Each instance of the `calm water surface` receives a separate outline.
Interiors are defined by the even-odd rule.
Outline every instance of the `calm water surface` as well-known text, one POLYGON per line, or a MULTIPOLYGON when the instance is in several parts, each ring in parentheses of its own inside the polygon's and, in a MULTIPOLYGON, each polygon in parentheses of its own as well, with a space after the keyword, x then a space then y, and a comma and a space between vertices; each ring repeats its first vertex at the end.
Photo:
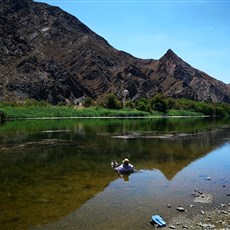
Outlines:
POLYGON ((154 214, 162 215, 166 221, 177 215, 176 207, 180 205, 188 209, 188 213, 193 213, 201 209, 209 209, 221 203, 229 203, 230 183, 230 121, 205 118, 173 119, 125 119, 51 120, 14 121, 3 124, 0 128, 0 229, 128 229, 131 225, 133 229, 148 229, 150 217, 154 214), (125 157, 129 158, 138 171, 126 178, 121 178, 113 172, 110 166, 110 161, 114 159, 120 162, 125 157), (195 202, 193 194, 195 189, 212 195, 211 204, 195 202), (169 203, 172 208, 167 208, 169 203), (190 208, 191 203, 194 207, 190 208))

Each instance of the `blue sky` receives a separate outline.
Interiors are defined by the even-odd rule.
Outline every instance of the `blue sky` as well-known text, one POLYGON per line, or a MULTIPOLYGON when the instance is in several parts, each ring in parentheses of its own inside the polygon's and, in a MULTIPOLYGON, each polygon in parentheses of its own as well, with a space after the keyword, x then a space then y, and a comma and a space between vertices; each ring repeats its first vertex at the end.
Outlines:
POLYGON ((139 58, 149 58, 158 59, 165 54, 170 47, 177 55, 194 67, 199 69, 205 72, 211 76, 226 83, 230 83, 230 0, 220 0, 212 1, 204 0, 200 1, 196 0, 123 0, 38 0, 54 6, 58 6, 62 9, 75 16, 82 22, 95 32, 107 40, 111 45, 117 49, 125 51, 139 58))

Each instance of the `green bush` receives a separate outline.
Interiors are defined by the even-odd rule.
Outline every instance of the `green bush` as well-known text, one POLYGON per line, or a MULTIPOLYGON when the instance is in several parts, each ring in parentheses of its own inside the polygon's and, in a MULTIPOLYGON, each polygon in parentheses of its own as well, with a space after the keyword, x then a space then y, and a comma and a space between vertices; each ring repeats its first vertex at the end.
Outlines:
POLYGON ((167 115, 170 116, 200 116, 203 114, 201 113, 200 113, 188 110, 184 110, 180 109, 182 110, 176 110, 172 109, 168 111, 167 115))
POLYGON ((84 100, 83 104, 85 107, 89 107, 93 105, 93 99, 89 97, 88 97, 84 100))
POLYGON ((140 99, 137 101, 136 101, 135 105, 136 103, 136 109, 142 111, 150 112, 151 111, 151 107, 149 102, 150 101, 145 98, 142 98, 140 99))
POLYGON ((127 100, 124 105, 124 110, 118 112, 115 110, 120 110, 123 106, 122 102, 112 93, 102 97, 101 97, 97 103, 97 107, 93 107, 95 103, 92 98, 86 98, 83 104, 86 108, 82 109, 75 109, 71 106, 54 106, 44 101, 36 101, 32 99, 29 99, 25 101, 15 102, 0 102, 0 110, 2 113, 0 116, 2 121, 6 117, 15 117, 19 118, 30 117, 60 117, 67 116, 65 117, 75 116, 79 117, 84 116, 130 116, 134 110, 135 111, 134 116, 138 113, 138 117, 143 112, 143 117, 147 114, 158 115, 165 115, 174 116, 183 115, 187 116, 189 114, 193 116, 202 114, 211 116, 226 117, 230 117, 230 105, 225 103, 215 103, 195 101, 182 98, 178 99, 166 97, 162 94, 158 94, 150 99, 142 98, 134 102, 130 100, 127 100))
POLYGON ((105 97, 104 106, 109 109, 121 109, 122 105, 121 107, 121 103, 113 93, 109 94, 105 97))
POLYGON ((7 116, 5 112, 1 111, 0 112, 0 122, 2 122, 6 120, 7 118, 7 116))
POLYGON ((168 109, 167 101, 163 94, 158 94, 152 98, 150 102, 151 106, 152 109, 155 110, 162 112, 163 114, 167 114, 166 113, 168 109))
POLYGON ((134 102, 130 100, 127 100, 125 103, 125 108, 130 109, 135 109, 136 107, 134 102))

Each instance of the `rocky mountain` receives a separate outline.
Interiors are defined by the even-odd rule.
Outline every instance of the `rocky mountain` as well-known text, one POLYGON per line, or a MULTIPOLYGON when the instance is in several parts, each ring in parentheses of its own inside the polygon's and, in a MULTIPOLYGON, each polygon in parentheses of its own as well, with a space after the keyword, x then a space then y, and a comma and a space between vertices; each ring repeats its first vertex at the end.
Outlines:
POLYGON ((114 48, 103 38, 92 31, 75 17, 58 8, 29 0, 0 0, 0 100, 23 100, 30 98, 37 100, 44 100, 54 104, 71 102, 86 96, 96 99, 111 92, 122 98, 125 88, 129 93, 129 98, 133 100, 143 97, 150 97, 160 92, 176 98, 184 97, 190 99, 203 101, 224 102, 230 103, 230 89, 228 85, 215 79, 203 72, 190 66, 169 49, 163 57, 158 60, 150 59, 143 60, 114 48))

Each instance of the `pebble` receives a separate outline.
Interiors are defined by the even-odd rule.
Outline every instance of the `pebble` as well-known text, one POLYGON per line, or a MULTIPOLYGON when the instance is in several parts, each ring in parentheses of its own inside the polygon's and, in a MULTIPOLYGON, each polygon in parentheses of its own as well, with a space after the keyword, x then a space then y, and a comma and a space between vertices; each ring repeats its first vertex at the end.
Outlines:
MULTIPOLYGON (((207 224, 197 223, 197 224, 206 229, 216 229, 216 226, 212 224, 207 224)), ((197 197, 204 197, 204 193, 199 191, 196 189, 195 188, 195 193, 192 193, 192 196, 197 197)), ((218 208, 213 208, 214 210, 217 209, 219 214, 220 213, 225 214, 225 215, 229 215, 230 213, 230 211, 220 210, 219 211, 218 208)), ((180 212, 184 212, 187 211, 184 207, 178 206, 177 205, 176 210, 180 212)), ((183 222, 179 222, 175 224, 178 226, 180 225, 184 228, 182 229, 187 229, 191 226, 187 226, 182 223, 183 222)), ((221 203, 220 203, 218 207, 221 208, 223 208, 227 206, 230 206, 230 203, 225 204, 221 203)), ((207 221, 212 221, 213 218, 211 216, 207 216, 207 221)), ((172 225, 170 225, 169 228, 172 229, 176 229, 176 226, 172 225)), ((205 215, 205 212, 202 210, 200 212, 200 214, 205 215)), ((189 205, 190 209, 191 208, 195 206, 192 204, 189 205)), ((210 180, 211 178, 212 177, 207 177, 206 180, 210 180)), ((171 208, 171 204, 168 204, 167 207, 170 208, 171 208)), ((230 196, 230 193, 226 193, 227 196, 230 196)), ((223 188, 226 188, 226 185, 223 185, 223 188)), ((203 208, 203 206, 199 207, 202 209, 203 208)), ((207 199, 209 199, 208 197, 207 199)))
POLYGON ((199 194, 192 193, 192 196, 197 197, 199 197, 199 194))
POLYGON ((177 222, 176 225, 182 225, 182 222, 177 222))
POLYGON ((222 208, 225 207, 225 204, 220 204, 221 209, 222 208))
POLYGON ((176 209, 181 212, 184 212, 186 210, 182 207, 178 206, 176 209))
POLYGON ((218 221, 214 222, 217 224, 222 224, 222 221, 220 220, 218 221))
POLYGON ((219 211, 224 214, 228 214, 228 212, 224 210, 219 211))
POLYGON ((193 191, 200 193, 198 194, 203 194, 203 192, 201 192, 196 189, 193 191))
POLYGON ((215 230, 215 225, 209 224, 203 224, 199 223, 198 225, 199 225, 204 228, 207 229, 213 229, 214 228, 215 230))

